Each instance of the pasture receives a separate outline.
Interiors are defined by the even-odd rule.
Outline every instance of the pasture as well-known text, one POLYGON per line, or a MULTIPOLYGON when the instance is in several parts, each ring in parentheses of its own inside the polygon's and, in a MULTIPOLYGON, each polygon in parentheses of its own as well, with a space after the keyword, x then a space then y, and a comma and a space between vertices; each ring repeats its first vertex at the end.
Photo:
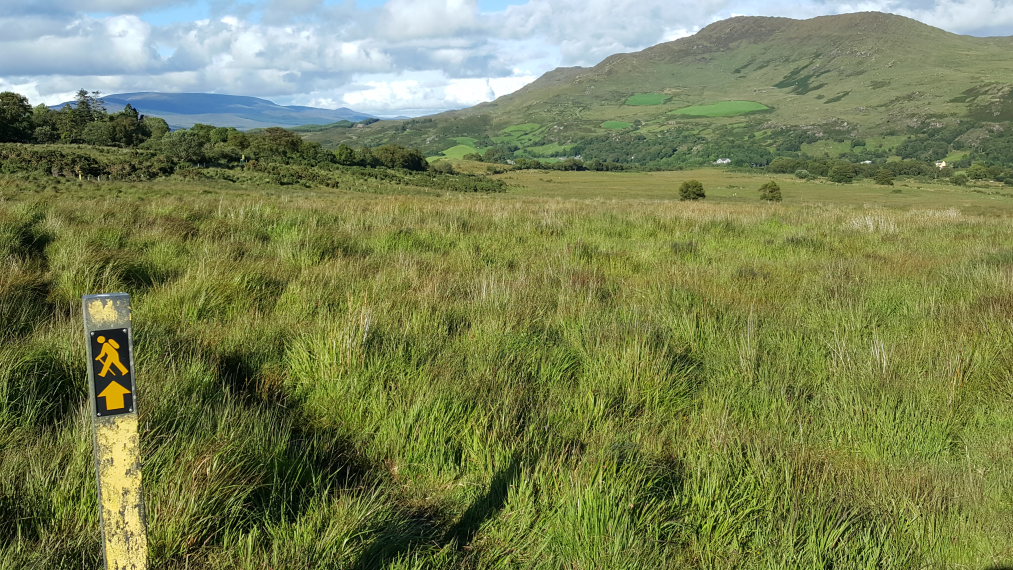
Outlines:
POLYGON ((653 106, 662 105, 670 99, 669 95, 658 93, 643 93, 629 96, 625 101, 625 105, 632 106, 653 106))
POLYGON ((674 110, 670 114, 688 117, 730 117, 771 110, 768 106, 758 102, 750 101, 735 100, 733 101, 723 101, 711 104, 707 104, 695 105, 674 110))
POLYGON ((544 138, 545 127, 537 123, 524 123, 506 127, 501 131, 500 136, 492 137, 493 142, 500 144, 515 144, 519 146, 533 146, 544 138))
POLYGON ((431 157, 434 158, 447 158, 461 160, 467 155, 480 152, 479 150, 470 144, 458 144, 442 151, 440 157, 431 157))
POLYGON ((455 194, 377 180, 359 188, 249 187, 218 181, 163 180, 144 184, 7 181, 0 193, 0 336, 0 569, 96 567, 100 555, 80 310, 82 293, 131 292, 152 568, 418 568, 985 568, 1011 564, 1013 473, 1013 198, 988 188, 964 188, 899 180, 896 187, 832 185, 779 177, 784 204, 760 204, 756 190, 769 177, 713 169, 693 172, 635 173, 510 172, 497 177, 511 185, 505 194, 455 194), (678 202, 676 188, 687 177, 703 181, 708 198, 700 203, 678 202))

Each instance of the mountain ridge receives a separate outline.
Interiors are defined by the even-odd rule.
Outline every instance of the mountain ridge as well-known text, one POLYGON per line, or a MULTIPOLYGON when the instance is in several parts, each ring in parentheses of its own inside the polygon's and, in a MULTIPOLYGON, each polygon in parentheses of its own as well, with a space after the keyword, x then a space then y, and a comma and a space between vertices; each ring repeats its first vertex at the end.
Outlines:
MULTIPOLYGON (((110 111, 117 111, 129 104, 145 115, 157 116, 166 120, 173 129, 186 128, 198 123, 204 123, 222 127, 235 127, 241 129, 265 128, 274 126, 291 127, 315 124, 327 124, 342 121, 355 122, 376 117, 346 108, 326 109, 303 106, 283 106, 266 99, 248 96, 203 93, 142 91, 144 92, 119 93, 103 96, 102 100, 110 111)), ((68 102, 54 107, 58 108, 72 103, 68 102)))
MULTIPOLYGON (((365 129, 323 130, 307 136, 326 144, 376 144, 394 142, 419 146, 436 157, 472 138, 476 152, 499 146, 510 158, 588 155, 588 140, 598 146, 618 137, 658 139, 671 147, 669 157, 720 140, 746 139, 774 153, 799 146, 783 144, 786 130, 803 144, 873 137, 886 153, 901 143, 885 138, 920 134, 934 125, 970 130, 985 122, 1013 121, 1013 58, 1009 58, 1013 37, 981 38, 950 33, 906 17, 875 11, 801 19, 743 16, 712 23, 691 36, 652 46, 637 52, 613 54, 592 67, 555 68, 512 94, 469 108, 407 121, 378 123, 365 129)), ((622 153, 609 152, 610 160, 622 153)))

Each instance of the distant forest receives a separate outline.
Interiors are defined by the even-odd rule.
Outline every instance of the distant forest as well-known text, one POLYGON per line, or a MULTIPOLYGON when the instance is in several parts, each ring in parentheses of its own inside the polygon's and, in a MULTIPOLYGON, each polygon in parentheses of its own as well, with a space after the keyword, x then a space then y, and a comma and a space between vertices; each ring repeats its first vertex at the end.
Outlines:
POLYGON ((71 144, 134 149, 151 152, 142 155, 148 160, 137 166, 152 175, 166 173, 180 167, 196 166, 231 167, 258 161, 315 166, 326 164, 367 167, 384 167, 420 171, 428 170, 428 164, 419 150, 395 145, 386 145, 374 148, 340 148, 335 152, 325 150, 317 143, 304 141, 297 133, 275 127, 249 132, 240 131, 235 128, 198 124, 188 129, 172 131, 164 119, 144 116, 129 104, 120 112, 108 113, 98 93, 81 89, 77 94, 74 102, 55 110, 41 104, 33 108, 24 95, 11 92, 0 93, 0 143, 71 144))
POLYGON ((355 148, 344 145, 333 151, 325 149, 318 143, 305 141, 295 132, 276 127, 246 132, 233 128, 199 124, 188 129, 172 130, 162 118, 143 116, 129 104, 118 113, 109 113, 98 94, 81 89, 74 102, 55 110, 43 105, 31 107, 25 96, 11 92, 0 93, 0 175, 31 179, 53 177, 101 181, 105 180, 140 181, 168 177, 193 180, 213 180, 244 184, 293 185, 331 187, 374 187, 376 182, 439 190, 467 192, 503 192, 506 184, 488 177, 457 174, 446 164, 432 168, 420 150, 395 144, 355 148))

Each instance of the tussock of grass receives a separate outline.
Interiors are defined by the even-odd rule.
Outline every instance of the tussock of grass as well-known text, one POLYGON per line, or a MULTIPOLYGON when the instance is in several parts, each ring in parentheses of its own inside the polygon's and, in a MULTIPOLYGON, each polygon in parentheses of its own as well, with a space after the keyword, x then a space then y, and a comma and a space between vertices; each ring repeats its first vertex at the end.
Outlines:
MULTIPOLYGON (((137 369, 153 568, 445 568, 558 567, 601 568, 958 567, 1008 563, 1011 389, 1009 346, 1013 346, 1010 276, 1012 230, 1005 217, 979 217, 952 209, 891 210, 844 205, 791 205, 795 189, 785 183, 787 204, 685 203, 652 199, 612 201, 446 193, 430 196, 295 189, 252 190, 178 183, 148 186, 125 185, 114 200, 104 185, 62 185, 59 193, 9 192, 0 204, 0 311, 5 323, 0 351, 0 568, 94 567, 100 556, 79 308, 80 294, 125 289, 134 295, 137 369)), ((626 180, 602 175, 602 185, 626 180)))

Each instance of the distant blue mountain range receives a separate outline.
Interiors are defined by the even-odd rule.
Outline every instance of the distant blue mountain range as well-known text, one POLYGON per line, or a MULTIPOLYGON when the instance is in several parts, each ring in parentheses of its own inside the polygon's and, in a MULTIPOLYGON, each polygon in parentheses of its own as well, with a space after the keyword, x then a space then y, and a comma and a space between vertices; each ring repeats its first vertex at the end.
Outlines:
MULTIPOLYGON (((101 96, 109 112, 119 112, 129 103, 143 115, 157 116, 165 119, 173 129, 186 128, 198 123, 237 128, 242 130, 275 126, 288 127, 315 124, 328 124, 346 120, 354 122, 375 117, 346 108, 327 109, 299 106, 280 106, 268 100, 254 97, 201 93, 181 93, 138 92, 101 96)), ((72 103, 67 102, 54 107, 59 108, 72 103)))

